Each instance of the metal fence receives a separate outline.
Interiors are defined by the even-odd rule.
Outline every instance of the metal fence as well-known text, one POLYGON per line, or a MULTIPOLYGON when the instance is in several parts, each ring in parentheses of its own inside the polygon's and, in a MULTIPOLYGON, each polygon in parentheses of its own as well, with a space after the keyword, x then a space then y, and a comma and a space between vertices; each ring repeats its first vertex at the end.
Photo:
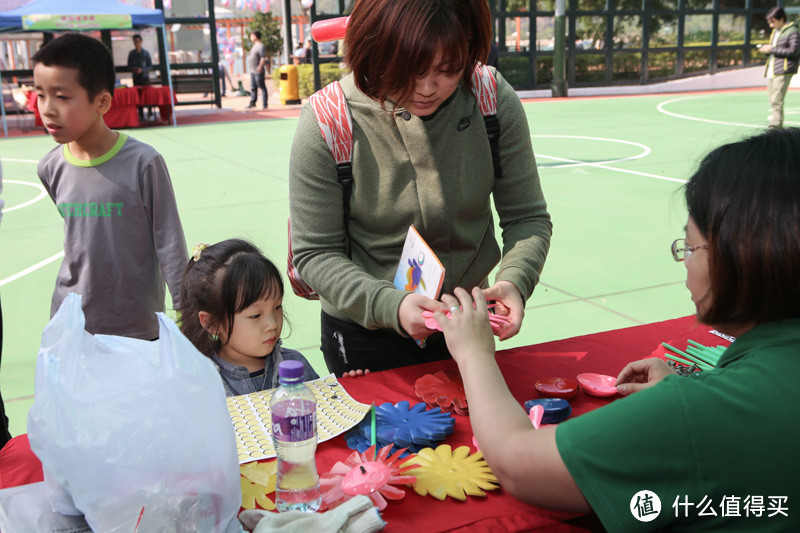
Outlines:
MULTIPOLYGON (((644 84, 762 64, 767 58, 754 47, 769 40, 770 31, 764 15, 775 5, 784 7, 790 21, 800 15, 800 0, 611 0, 566 0, 566 43, 567 80, 569 87, 644 84)), ((549 89, 553 76, 555 0, 489 0, 494 22, 495 40, 500 54, 500 70, 516 89, 549 89)))

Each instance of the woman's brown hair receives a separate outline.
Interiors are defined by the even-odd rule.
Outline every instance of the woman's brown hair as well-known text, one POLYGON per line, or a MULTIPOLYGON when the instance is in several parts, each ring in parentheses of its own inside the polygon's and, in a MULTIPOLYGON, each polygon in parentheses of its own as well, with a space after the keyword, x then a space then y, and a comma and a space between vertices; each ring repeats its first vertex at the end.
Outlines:
POLYGON ((416 78, 429 70, 437 51, 442 51, 442 63, 449 73, 462 73, 462 82, 465 89, 471 89, 471 76, 476 62, 486 62, 491 42, 491 17, 486 0, 357 0, 350 16, 345 38, 345 60, 352 72, 358 89, 384 106, 390 96, 397 99, 397 103, 405 101, 413 94, 416 78))
POLYGON ((710 306, 698 319, 704 323, 719 326, 726 324, 751 325, 800 317, 800 128, 773 129, 741 141, 724 145, 709 153, 686 185, 685 194, 689 215, 709 243, 710 306))

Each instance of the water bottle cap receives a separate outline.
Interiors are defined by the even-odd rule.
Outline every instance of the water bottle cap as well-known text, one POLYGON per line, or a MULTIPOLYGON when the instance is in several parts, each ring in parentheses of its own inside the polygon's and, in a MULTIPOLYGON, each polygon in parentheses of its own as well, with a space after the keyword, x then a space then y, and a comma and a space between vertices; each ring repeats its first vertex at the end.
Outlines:
POLYGON ((303 379, 304 373, 304 367, 301 361, 289 360, 287 361, 282 361, 279 365, 279 378, 289 380, 303 379))

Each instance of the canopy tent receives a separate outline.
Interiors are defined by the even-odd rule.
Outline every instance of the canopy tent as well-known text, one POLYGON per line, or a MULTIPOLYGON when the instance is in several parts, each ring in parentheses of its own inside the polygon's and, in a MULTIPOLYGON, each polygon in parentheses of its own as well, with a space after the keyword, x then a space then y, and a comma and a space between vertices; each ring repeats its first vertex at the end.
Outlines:
POLYGON ((16 9, 0 12, 0 28, 7 27, 26 30, 85 29, 121 29, 142 26, 164 25, 164 16, 161 10, 141 7, 122 3, 115 0, 32 0, 31 2, 16 9), (84 21, 90 21, 92 17, 100 23, 104 18, 108 21, 118 20, 123 22, 129 19, 128 26, 115 26, 98 28, 98 25, 82 27, 80 23, 84 21), (40 19, 51 20, 50 28, 29 27, 40 19), (55 28, 51 25, 58 19, 62 19, 67 26, 55 28))
MULTIPOLYGON (((116 0, 34 0, 18 8, 0 12, 0 31, 73 31, 107 29, 127 29, 144 26, 161 26, 165 49, 167 49, 163 10, 151 9, 123 3, 116 0)), ((170 94, 174 94, 168 59, 165 63, 170 94)), ((5 105, 0 105, 5 136, 8 137, 5 109, 5 105)), ((173 126, 177 125, 174 111, 172 117, 173 126)))

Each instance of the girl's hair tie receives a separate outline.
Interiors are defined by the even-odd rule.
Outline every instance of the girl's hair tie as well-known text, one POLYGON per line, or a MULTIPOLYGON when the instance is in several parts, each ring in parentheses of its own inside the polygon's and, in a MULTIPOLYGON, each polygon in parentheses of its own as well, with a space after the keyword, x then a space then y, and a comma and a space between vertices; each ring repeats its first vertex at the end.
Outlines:
POLYGON ((192 251, 192 256, 194 261, 196 262, 200 259, 202 252, 209 246, 206 244, 201 242, 194 246, 194 247, 192 251))

